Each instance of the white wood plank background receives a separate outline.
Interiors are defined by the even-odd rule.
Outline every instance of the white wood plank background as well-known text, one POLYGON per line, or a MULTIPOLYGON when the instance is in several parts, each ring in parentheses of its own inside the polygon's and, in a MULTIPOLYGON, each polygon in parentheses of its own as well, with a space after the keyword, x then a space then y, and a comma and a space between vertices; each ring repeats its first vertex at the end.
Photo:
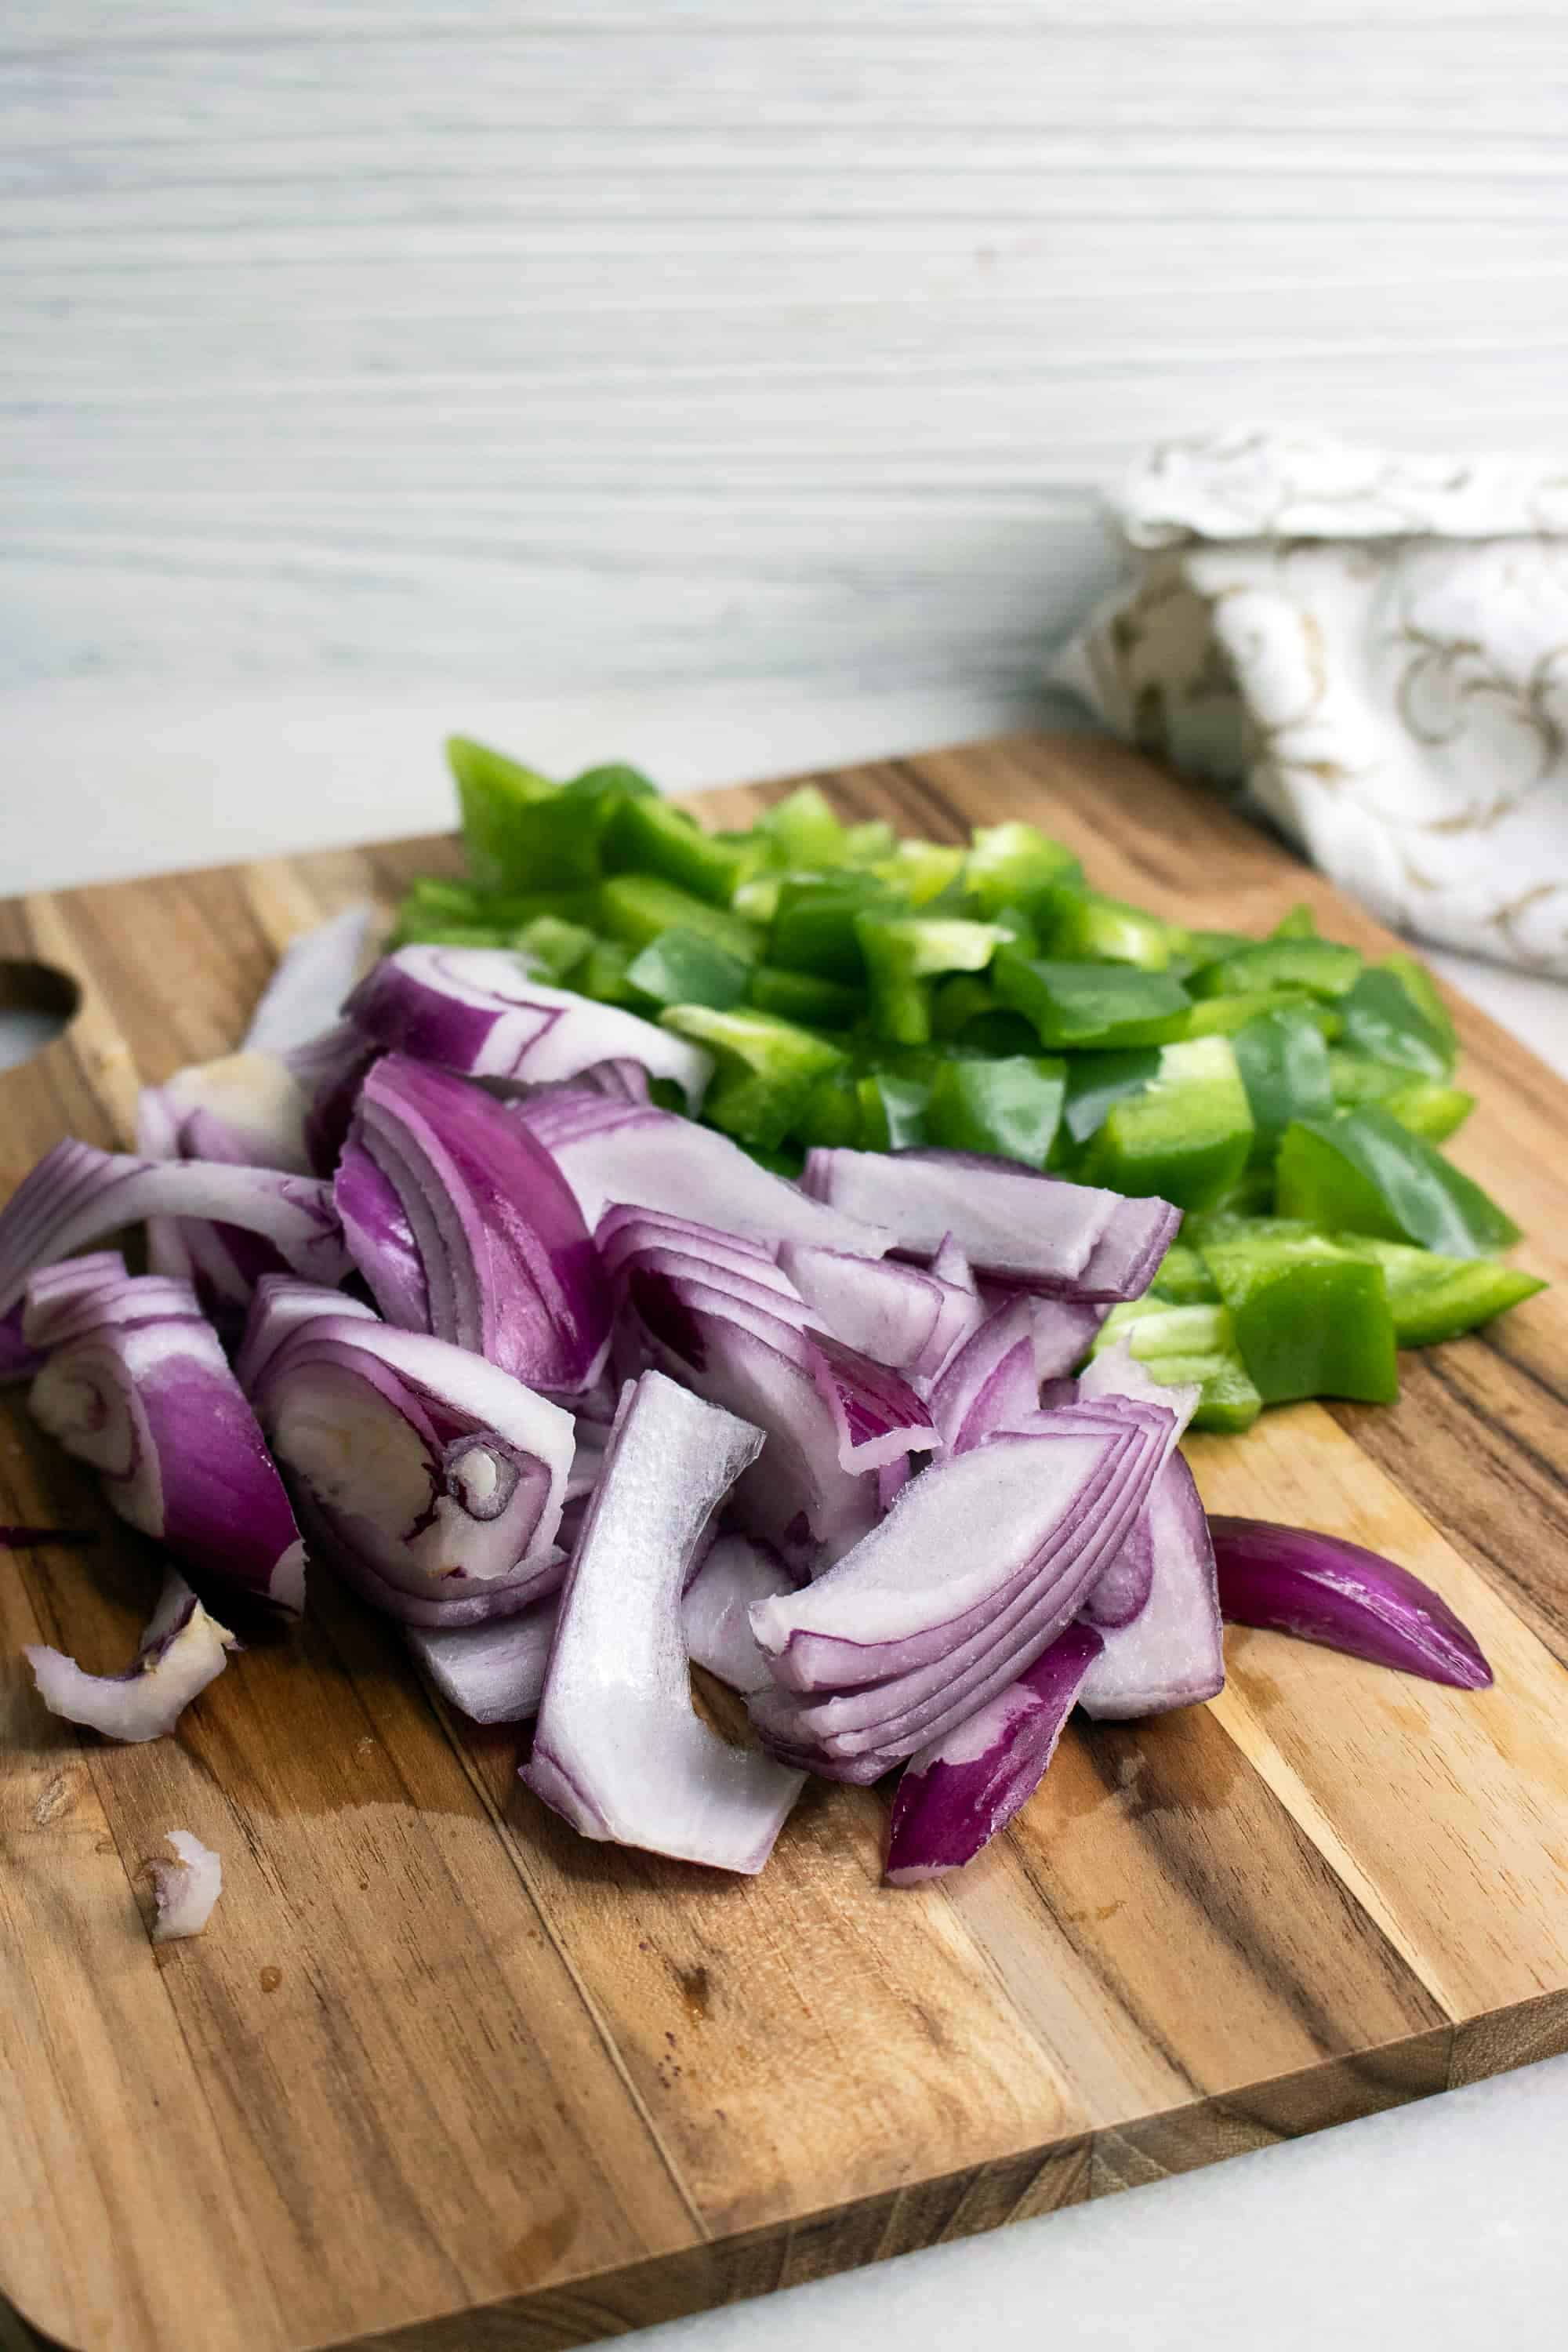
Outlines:
POLYGON ((1562 440, 1568 373, 1568 18, 1562 0, 1490 9, 1417 0, 14 0, 0 14, 0 316, 4 316, 0 685, 260 689, 485 680, 525 692, 607 682, 1022 680, 1108 573, 1094 493, 1150 436, 1236 419, 1321 421, 1369 436, 1468 447, 1562 440))

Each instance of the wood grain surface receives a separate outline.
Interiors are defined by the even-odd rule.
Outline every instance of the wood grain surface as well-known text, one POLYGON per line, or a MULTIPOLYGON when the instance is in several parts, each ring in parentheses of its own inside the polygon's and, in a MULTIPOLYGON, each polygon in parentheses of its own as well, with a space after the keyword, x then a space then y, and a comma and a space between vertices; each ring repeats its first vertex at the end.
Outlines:
MULTIPOLYGON (((126 1658, 156 1579, 151 1549, 107 1518, 87 1477, 40 1441, 13 1393, 0 1425, 0 1518, 103 1529, 97 1551, 20 1553, 0 1580, 0 2286, 28 2326, 92 2352, 299 2352, 376 2343, 412 2352, 545 2352, 1137 2184, 1568 2049, 1568 1312, 1557 1289, 1482 1334, 1408 1360, 1398 1406, 1276 1411, 1244 1439, 1194 1439, 1188 1450, 1211 1506, 1313 1522, 1393 1553, 1436 1584, 1476 1629, 1498 1672, 1495 1690, 1457 1694, 1262 1633, 1231 1633, 1223 1696, 1146 1725, 1072 1728, 1037 1796, 981 1861, 948 1882, 894 1894, 879 1885, 885 1802, 873 1790, 813 1788, 755 1883, 581 1843, 515 1781, 516 1738, 465 1728, 430 1699, 389 1628, 318 1579, 298 1638, 249 1648, 164 1742, 116 1749, 47 1716, 16 1653, 41 1637, 101 1671, 126 1658), (205 1937, 154 1951, 147 1940, 144 1864, 179 1824, 223 1853, 226 1888, 205 1937)), ((123 1140, 136 1084, 233 1044, 282 940, 345 901, 456 859, 452 845, 419 842, 34 898, 0 907, 0 957, 43 960, 80 985, 82 1010, 58 1045, 0 1080, 0 1173, 7 1183, 63 1132, 123 1140)), ((825 776, 844 810, 941 837, 1005 814, 1036 817, 1079 846, 1102 886, 1205 923, 1264 927, 1303 897, 1336 933, 1375 946, 1384 935, 1259 834, 1112 744, 1028 736, 825 776)), ((1455 1150, 1527 1226, 1536 1270, 1566 1276, 1568 1088, 1470 1007, 1456 1002, 1478 1111, 1455 1150)), ((732 822, 767 795, 748 790, 705 803, 732 822)))

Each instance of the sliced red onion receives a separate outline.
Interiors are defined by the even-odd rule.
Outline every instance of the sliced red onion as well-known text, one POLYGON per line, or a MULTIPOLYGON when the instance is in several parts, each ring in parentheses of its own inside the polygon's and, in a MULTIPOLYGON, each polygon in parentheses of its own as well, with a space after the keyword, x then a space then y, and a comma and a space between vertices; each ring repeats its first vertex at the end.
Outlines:
POLYGON ((1101 1648, 1100 1636, 1086 1626, 1068 1626, 1022 1676, 943 1738, 913 1756, 900 1779, 892 1807, 886 1878, 892 1885, 914 1885, 966 1864, 1004 1828, 1039 1786, 1086 1675, 1101 1648))
POLYGON ((751 1283, 773 1290, 797 1310, 803 1326, 813 1319, 796 1286, 762 1243, 685 1218, 622 1204, 609 1209, 595 1230, 595 1244, 613 1279, 621 1273, 629 1259, 650 1250, 671 1249, 700 1259, 708 1269, 721 1267, 751 1283))
POLYGON ((340 1021, 288 1054, 289 1066, 307 1100, 303 1137, 310 1165, 315 1173, 326 1179, 333 1174, 351 1126, 361 1087, 380 1051, 353 1022, 340 1021))
POLYGON ((48 1359, 28 1394, 33 1417, 70 1453, 98 1469, 109 1501, 122 1517, 163 1544, 199 1577, 298 1613, 304 1602, 304 1550, 285 1491, 244 1393, 190 1287, 155 1276, 129 1277, 121 1273, 69 1287, 43 1277, 43 1297, 28 1318, 54 1334, 48 1359))
POLYGON ((960 1245, 948 1234, 930 1265, 929 1276, 940 1286, 941 1300, 931 1339, 911 1370, 912 1376, 921 1381, 928 1394, 959 1351, 983 1325, 990 1309, 982 1296, 979 1284, 960 1245))
POLYGON ((881 1471, 916 1452, 939 1451, 942 1441, 925 1405, 898 1373, 822 1332, 815 1331, 806 1336, 807 1362, 813 1380, 832 1417, 837 1434, 838 1464, 846 1472, 881 1471))
POLYGON ((123 1742, 143 1742, 171 1733, 186 1706, 226 1667, 228 1652, 238 1647, 235 1636, 210 1616, 182 1577, 171 1570, 131 1667, 117 1675, 89 1675, 62 1653, 43 1645, 26 1645, 24 1650, 43 1703, 56 1715, 123 1742))
POLYGON ((922 1270, 889 1258, 879 1259, 788 1239, 779 1247, 778 1265, 810 1307, 816 1322, 841 1341, 894 1370, 918 1369, 932 1342, 944 1300, 944 1285, 922 1270))
POLYGON ((691 1707, 680 1602, 689 1566, 724 1494, 760 1450, 760 1433, 651 1372, 640 1380, 618 1428, 573 1563, 541 1709, 532 1755, 521 1776, 542 1800, 585 1834, 748 1874, 761 1870, 801 1786, 801 1778, 754 1751, 731 1748, 697 1717, 691 1707))
POLYGON ((1281 1632, 1454 1687, 1474 1689, 1491 1685, 1493 1674, 1475 1638, 1438 1593, 1409 1571, 1365 1548, 1327 1534, 1242 1517, 1215 1516, 1208 1521, 1217 1567, 1219 1606, 1230 1622, 1281 1632))
POLYGON ((222 1892, 223 1875, 220 1855, 202 1843, 191 1832, 176 1828, 164 1834, 177 1859, 173 1864, 155 1859, 147 1865, 153 1880, 155 1911, 151 1940, 156 1944, 201 1935, 222 1892))
POLYGON ((345 1314, 304 1318, 262 1361, 253 1394, 261 1425, 292 1487, 310 1539, 369 1601, 405 1622, 447 1629, 517 1612, 557 1586, 564 1570, 555 1545, 574 1447, 572 1418, 506 1371, 444 1341, 345 1314))
MULTIPOLYGON (((603 1268, 572 1193, 554 1163, 523 1126, 481 1091, 447 1073, 390 1053, 373 1068, 363 1086, 353 1137, 392 1187, 412 1230, 427 1286, 430 1325, 436 1335, 479 1355, 536 1388, 570 1394, 591 1384, 605 1360, 610 1333, 610 1297, 603 1268)), ((400 1252, 392 1276, 380 1255, 369 1250, 359 1267, 383 1311, 395 1319, 410 1306, 405 1265, 400 1252)))
POLYGON ((1032 1301, 1036 1380, 1041 1383, 1068 1375, 1083 1360, 1109 1310, 1106 1304, 1035 1296, 1032 1301))
POLYGON ((749 1611, 755 1602, 795 1589, 794 1580, 776 1553, 745 1538, 732 1535, 720 1537, 710 1547, 682 1597, 682 1621, 689 1659, 742 1695, 768 1688, 773 1676, 750 1625, 749 1611))
POLYGON ((1152 1197, 1119 1199, 1113 1216, 1080 1273, 1070 1280, 1040 1279, 1039 1289, 1078 1301, 1097 1302, 1104 1306, 1142 1297, 1152 1282, 1181 1223, 1181 1212, 1166 1202, 1152 1197))
POLYGON ((930 1256, 951 1236, 976 1272, 1020 1284, 1065 1283, 1082 1274, 1116 1210, 1120 1195, 1024 1171, 1015 1163, 967 1154, 921 1150, 885 1154, 816 1149, 808 1153, 801 1182, 806 1193, 852 1216, 876 1216, 894 1226, 900 1248, 930 1256))
POLYGON ((370 1306, 342 1292, 289 1276, 265 1276, 258 1285, 234 1363, 235 1373, 247 1397, 253 1393, 267 1364, 292 1331, 304 1322, 326 1317, 352 1318, 374 1322, 378 1319, 370 1306))
POLYGON ((361 1143, 351 1139, 343 1144, 332 1181, 333 1197, 348 1252, 371 1287, 385 1318, 400 1328, 421 1331, 431 1329, 429 1290, 423 1259, 396 1190, 361 1143))
POLYGON ((1092 1427, 1071 1435, 995 1438, 973 1453, 945 1458, 911 1481, 884 1521, 805 1591, 760 1603, 752 1613, 752 1627, 779 1680, 802 1692, 852 1689, 945 1659, 956 1642, 989 1624, 1002 1606, 1036 1576, 1049 1572, 1067 1538, 1078 1539, 1082 1515, 1100 1496, 1107 1471, 1126 1439, 1092 1427))
MULTIPOLYGON (((770 1746, 782 1739, 794 1754, 811 1753, 816 1770, 842 1778, 841 1765, 873 1752, 885 1759, 907 1755, 934 1740, 1011 1684, 1069 1622, 1143 1505, 1165 1435, 1140 1408, 1126 1407, 1126 1423, 1100 1423, 1106 1433, 1124 1440, 1037 1566, 997 1599, 994 1612, 978 1614, 953 1631, 941 1654, 860 1689, 813 1697, 776 1690, 753 1706, 753 1716, 770 1746)), ((1096 1423, 1091 1413, 1083 1408, 1047 1434, 1071 1433, 1096 1423)))
POLYGON ((1012 1427, 1037 1407, 1039 1381, 1036 1368, 1036 1332, 1032 1299, 1020 1294, 1012 1302, 989 1315, 954 1354, 930 1393, 931 1417, 950 1453, 966 1452, 996 1432, 1012 1427))
POLYGON ((484 1724, 523 1722, 537 1713, 557 1625, 558 1598, 552 1594, 511 1616, 447 1631, 408 1624, 404 1631, 408 1646, 441 1696, 470 1720, 484 1724))
POLYGON ((1152 1586, 1154 1564, 1153 1530, 1147 1507, 1133 1523, 1122 1545, 1089 1593, 1080 1613, 1086 1622, 1108 1629, 1127 1624, 1140 1613, 1148 1601, 1152 1586))
POLYGON ((806 1572, 841 1555, 872 1526, 878 1511, 875 1475, 847 1471, 841 1463, 839 1428, 814 1377, 811 1348, 798 1328, 734 1294, 692 1277, 634 1264, 626 1276, 626 1297, 648 1360, 699 1395, 766 1433, 763 1458, 742 1475, 731 1506, 738 1523, 806 1572))
POLYGON ((881 1225, 842 1214, 809 1198, 793 1184, 761 1167, 726 1136, 656 1108, 618 1103, 584 1090, 567 1089, 508 1107, 553 1157, 592 1230, 618 1203, 693 1219, 729 1234, 761 1240, 772 1253, 783 1240, 798 1239, 879 1258, 893 1245, 893 1235, 881 1225))
POLYGON ((21 1303, 17 1301, 0 1319, 0 1384, 28 1379, 39 1369, 42 1360, 40 1353, 27 1345, 23 1337, 21 1303))
POLYGON ((1131 1621, 1116 1628, 1101 1626, 1102 1651, 1090 1665, 1078 1701, 1096 1719, 1136 1718, 1212 1698, 1224 1685, 1224 1664, 1213 1544, 1196 1486, 1184 1457, 1173 1452, 1160 1472, 1145 1509, 1152 1552, 1152 1580, 1147 1603, 1131 1621))
POLYGON ((150 1217, 209 1220, 237 1226, 271 1243, 290 1268, 315 1280, 335 1283, 350 1269, 329 1187, 316 1181, 268 1170, 198 1161, 167 1162, 107 1152, 67 1139, 37 1163, 0 1213, 0 1314, 16 1305, 33 1272, 115 1231, 150 1217))
POLYGON ((380 1045, 468 1076, 534 1084, 571 1079, 593 1066, 617 1059, 635 1060, 652 1076, 677 1083, 695 1116, 712 1070, 711 1057, 690 1042, 623 1010, 533 979, 523 958, 506 950, 425 945, 405 947, 381 961, 354 992, 344 1009, 380 1045))
POLYGON ((902 1492, 914 1474, 914 1464, 911 1456, 906 1454, 879 1470, 877 1492, 879 1514, 885 1514, 902 1492))
POLYGON ((331 1023, 360 976, 375 923, 375 909, 368 901, 360 901, 287 943, 252 1016, 245 1042, 247 1046, 282 1056, 313 1043, 331 1023))
POLYGON ((1173 1447, 1187 1427, 1201 1398, 1201 1387, 1195 1383, 1167 1384, 1157 1381, 1133 1355, 1127 1339, 1119 1339, 1095 1356, 1083 1369, 1077 1381, 1076 1394, 1081 1402, 1108 1402, 1121 1398, 1167 1412, 1175 1419, 1170 1443, 1173 1447))
POLYGON ((289 1066, 276 1054, 248 1049, 214 1061, 181 1069, 158 1087, 143 1089, 138 1107, 138 1150, 148 1157, 205 1160, 228 1165, 270 1168, 303 1176, 312 1172, 303 1133, 309 1099, 289 1066))

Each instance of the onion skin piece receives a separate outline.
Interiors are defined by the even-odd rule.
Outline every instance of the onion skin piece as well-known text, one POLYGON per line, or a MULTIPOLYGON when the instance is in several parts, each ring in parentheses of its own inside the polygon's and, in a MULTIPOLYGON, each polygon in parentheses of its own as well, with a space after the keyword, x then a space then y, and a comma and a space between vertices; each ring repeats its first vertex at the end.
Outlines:
POLYGON ((1480 1689, 1493 1684, 1493 1674, 1474 1636, 1436 1591, 1406 1570, 1363 1547, 1321 1532, 1224 1515, 1210 1517, 1223 1616, 1231 1622, 1285 1633, 1456 1688, 1480 1689))
POLYGON ((30 1644, 23 1648, 40 1696, 51 1713, 125 1743, 141 1743, 171 1734, 185 1706, 224 1670, 230 1651, 239 1647, 235 1636, 208 1613, 182 1578, 171 1570, 131 1667, 115 1675, 89 1675, 65 1654, 47 1645, 30 1644))
POLYGON ((1000 1832, 1037 1788, 1053 1755, 1085 1676, 1102 1647, 1094 1629, 1079 1624, 1068 1627, 1016 1681, 941 1741, 913 1756, 899 1781, 892 1806, 886 1879, 892 1885, 913 1885, 964 1865, 1000 1832))
POLYGON ((175 1828, 164 1833, 178 1860, 172 1864, 154 1859, 147 1866, 153 1880, 155 1911, 151 1938, 154 1945, 201 1935, 222 1892, 223 1875, 220 1857, 188 1831, 175 1828))

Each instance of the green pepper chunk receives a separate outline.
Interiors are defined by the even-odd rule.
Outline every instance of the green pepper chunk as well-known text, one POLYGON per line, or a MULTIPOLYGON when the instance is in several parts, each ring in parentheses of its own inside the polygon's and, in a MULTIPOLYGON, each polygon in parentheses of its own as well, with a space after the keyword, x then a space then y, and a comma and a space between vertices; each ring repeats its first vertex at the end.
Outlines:
POLYGON ((751 1004, 757 1010, 813 1027, 838 1030, 851 1028, 864 1008, 861 992, 820 975, 762 964, 752 968, 745 992, 751 1004))
POLYGON ((791 1130, 791 1142, 805 1147, 865 1149, 865 1131, 858 1082, 847 1066, 827 1072, 816 1082, 796 1117, 791 1130))
POLYGON ((583 994, 601 1003, 628 1006, 637 1001, 626 977, 631 961, 630 951, 619 941, 598 940, 574 975, 573 985, 583 994))
POLYGON ((1219 1291, 1198 1249, 1179 1240, 1170 1245, 1150 1287, 1148 1296, 1175 1306, 1217 1303, 1219 1291))
POLYGON ((550 886, 580 887, 595 879, 601 871, 601 839, 616 813, 637 798, 660 805, 647 779, 628 766, 616 765, 589 770, 570 783, 559 784, 468 739, 455 737, 448 741, 447 755, 458 788, 466 846, 474 880, 488 887, 537 890, 550 886))
POLYGON ((1433 1023, 1410 992, 1403 978, 1385 968, 1372 967, 1364 971, 1341 1002, 1345 1045, 1381 1063, 1396 1065, 1428 1079, 1447 1079, 1453 1069, 1454 1051, 1451 1030, 1433 1023))
POLYGON ((1304 989, 1312 995, 1334 999, 1348 993, 1363 969, 1363 959, 1356 949, 1313 938, 1276 937, 1233 951, 1194 975, 1191 983, 1194 994, 1205 998, 1283 987, 1304 989))
POLYGON ((1066 1065, 1059 1059, 1007 1057, 988 1060, 954 1058, 940 1065, 931 1087, 925 1123, 929 1140, 942 1147, 999 1156, 1043 1171, 1056 1137, 1066 1092, 1066 1065))
POLYGON ((864 820, 847 827, 845 833, 846 856, 854 865, 869 865, 894 855, 898 837, 892 824, 886 819, 864 820))
POLYGON ((861 913, 879 906, 898 908, 900 902, 874 875, 855 871, 830 877, 786 879, 781 884, 769 933, 766 961, 777 967, 816 973, 850 986, 865 986, 866 965, 855 923, 861 913))
POLYGON ((999 948, 992 963, 992 984, 999 999, 1030 1021, 1041 1043, 1049 1049, 1078 1047, 1120 1048, 1166 1044, 1180 1036, 1190 1003, 1186 990, 1166 973, 1149 972, 1133 966, 1059 961, 1025 957, 1013 948, 999 948))
POLYGON ((1394 975, 1442 1044, 1450 1068, 1458 1058, 1458 1042, 1452 1016, 1431 971, 1415 956, 1400 951, 1381 959, 1373 969, 1394 975))
POLYGON ((1441 1143, 1459 1129, 1475 1107, 1475 1098, 1459 1088, 1415 1076, 1408 1069, 1392 1064, 1370 1061, 1360 1055, 1335 1052, 1330 1057, 1335 1108, 1352 1108, 1363 1102, 1378 1101, 1401 1125, 1432 1143, 1441 1143))
POLYGON ((929 1043, 932 1035, 932 979, 953 971, 974 972, 984 970, 1008 935, 996 927, 957 918, 921 916, 888 917, 875 911, 858 914, 855 923, 867 971, 872 1024, 879 1034, 894 1043, 914 1045, 929 1043))
POLYGON ((737 1003, 746 992, 750 965, 719 941, 705 933, 677 927, 661 933, 637 955, 625 974, 630 990, 659 1005, 693 1004, 722 1010, 737 1003))
POLYGON ((1186 931, 1126 903, 1091 891, 1063 892, 1055 901, 1048 918, 1038 920, 1042 947, 1053 960, 1121 961, 1150 971, 1164 971, 1187 944, 1186 931))
POLYGON ((765 845, 752 839, 742 845, 706 832, 688 814, 661 798, 621 798, 605 828, 601 856, 607 873, 632 873, 656 877, 716 907, 728 908, 736 887, 754 876, 765 859, 765 845))
POLYGON ((1319 937, 1315 916, 1311 908, 1304 902, 1297 902, 1272 929, 1268 936, 1274 940, 1312 940, 1319 937))
POLYGON ((817 786, 807 784, 799 787, 763 813, 754 824, 753 833, 765 842, 773 863, 784 868, 819 869, 846 864, 849 852, 846 829, 817 786))
POLYGON ((1063 845, 1026 822, 1012 820, 993 826, 974 828, 963 869, 964 892, 981 915, 990 917, 1005 905, 1016 904, 1027 911, 1041 893, 1058 885, 1081 885, 1083 869, 1078 857, 1063 845))
POLYGON ((1083 1181, 1133 1196, 1158 1196, 1186 1209, 1205 1209, 1226 1196, 1247 1165, 1253 1141, 1253 1119, 1230 1041, 1215 1037, 1169 1045, 1161 1053, 1157 1073, 1142 1091, 1113 1101, 1087 1150, 1083 1181))
POLYGON ((1253 1160, 1271 1160, 1285 1128, 1296 1118, 1329 1116, 1333 1108, 1330 1053, 1321 1031, 1311 1017, 1295 1009, 1269 1013, 1243 1025, 1230 1040, 1254 1121, 1253 1160))
POLYGON ((510 947, 514 934, 510 930, 489 926, 416 914, 401 916, 388 943, 389 950, 410 945, 439 945, 466 948, 495 949, 510 947))
POLYGON ((1248 1024, 1272 1013, 1299 1011, 1308 1015, 1326 1041, 1339 1037, 1342 1025, 1339 1013, 1332 1006, 1300 989, 1276 988, 1209 997, 1193 1003, 1186 1016, 1183 1034, 1192 1037, 1212 1034, 1234 1034, 1248 1024))
POLYGON ((694 1040, 714 1055, 715 1072, 703 1103, 704 1118, 739 1140, 762 1150, 776 1150, 786 1139, 820 1079, 844 1064, 846 1057, 837 1046, 792 1024, 750 1011, 678 1004, 660 1014, 661 1024, 694 1040))
POLYGON ((1124 1338, 1134 1358, 1157 1380, 1168 1385, 1197 1384, 1201 1392, 1191 1427, 1236 1433, 1253 1425, 1264 1402, 1240 1356, 1229 1311, 1221 1304, 1168 1305, 1148 1297, 1114 1307, 1095 1339, 1091 1355, 1124 1338))
POLYGON ((1076 1054, 1068 1061, 1063 1118, 1067 1132, 1075 1143, 1084 1143, 1100 1129, 1114 1102, 1143 1092, 1158 1074, 1162 1053, 1154 1046, 1076 1054))
POLYGON ((1460 1259, 1367 1236, 1346 1234, 1335 1238, 1382 1268, 1399 1346, 1424 1347, 1466 1333, 1545 1288, 1544 1282, 1528 1274, 1487 1259, 1460 1259))
POLYGON ((964 852, 958 846, 917 840, 900 840, 890 856, 879 860, 871 871, 916 909, 928 906, 958 881, 964 866, 964 852))
POLYGON ((942 1040, 957 1040, 972 1022, 997 1012, 997 1001, 987 981, 976 973, 958 973, 938 982, 931 1001, 932 1037, 942 1040))
POLYGON ((591 952, 596 941, 593 930, 552 914, 539 914, 520 927, 512 936, 511 946, 526 956, 539 971, 553 984, 563 985, 591 952))
POLYGON ((863 1075, 856 1084, 862 1125, 863 1149, 897 1151, 926 1143, 929 1139, 924 1118, 931 1093, 931 1081, 915 1074, 883 1068, 863 1075))
POLYGON ((1232 1316, 1237 1347, 1249 1375, 1266 1403, 1331 1395, 1367 1402, 1391 1402, 1398 1392, 1395 1330, 1381 1268, 1309 1227, 1292 1231, 1277 1221, 1237 1221, 1207 1234, 1200 1244, 1205 1263, 1232 1316))
POLYGON ((683 929, 712 940, 748 964, 759 958, 760 934, 741 917, 693 896, 656 876, 619 875, 602 882, 597 894, 598 917, 603 930, 636 952, 652 944, 663 932, 683 929))
POLYGON ((1404 1129, 1381 1104, 1371 1103, 1331 1119, 1294 1121, 1281 1139, 1276 1171, 1276 1201, 1280 1214, 1304 1218, 1322 1230, 1344 1229, 1411 1243, 1459 1258, 1483 1257, 1510 1246, 1521 1238, 1519 1227, 1474 1181, 1447 1161, 1432 1145, 1404 1129))

